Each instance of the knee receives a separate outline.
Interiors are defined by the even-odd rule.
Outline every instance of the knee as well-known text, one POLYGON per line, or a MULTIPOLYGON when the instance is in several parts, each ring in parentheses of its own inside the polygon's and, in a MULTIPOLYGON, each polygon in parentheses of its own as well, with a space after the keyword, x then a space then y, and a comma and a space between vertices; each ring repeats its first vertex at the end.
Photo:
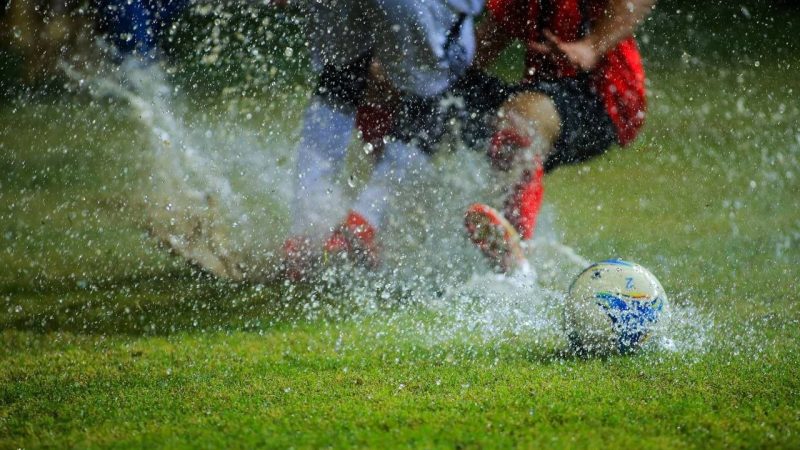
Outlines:
POLYGON ((553 101, 549 96, 536 92, 523 92, 512 97, 504 103, 499 112, 499 128, 514 128, 517 132, 531 137, 536 136, 551 144, 556 141, 561 129, 561 119, 553 101))

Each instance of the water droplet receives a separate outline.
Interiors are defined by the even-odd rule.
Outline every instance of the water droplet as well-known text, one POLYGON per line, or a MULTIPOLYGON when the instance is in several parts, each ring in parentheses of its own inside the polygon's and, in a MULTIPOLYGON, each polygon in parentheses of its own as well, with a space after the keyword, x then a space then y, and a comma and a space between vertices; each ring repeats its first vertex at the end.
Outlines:
POLYGON ((363 147, 363 150, 365 154, 370 154, 374 151, 374 147, 373 144, 369 143, 365 143, 363 147))

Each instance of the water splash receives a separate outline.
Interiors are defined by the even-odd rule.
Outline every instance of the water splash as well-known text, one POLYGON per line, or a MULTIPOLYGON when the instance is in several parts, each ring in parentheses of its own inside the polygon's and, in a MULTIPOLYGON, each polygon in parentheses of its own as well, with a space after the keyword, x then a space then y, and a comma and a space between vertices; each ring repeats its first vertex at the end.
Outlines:
MULTIPOLYGON (((481 154, 453 145, 451 150, 438 153, 429 170, 418 182, 397 187, 383 232, 384 268, 380 273, 367 273, 348 266, 332 267, 322 274, 310 294, 305 290, 295 299, 290 288, 288 297, 301 303, 306 320, 326 319, 335 330, 342 322, 378 322, 365 328, 358 345, 385 344, 399 341, 430 348, 462 341, 493 348, 507 346, 557 349, 566 347, 561 320, 561 308, 569 281, 590 262, 559 241, 553 208, 545 204, 535 238, 528 247, 533 273, 513 276, 491 274, 478 251, 464 240, 462 228, 463 207, 477 201, 499 204, 505 192, 481 154), (339 306, 321 301, 323 297, 340 299, 339 306)), ((147 137, 147 146, 139 156, 150 168, 133 195, 140 198, 149 231, 173 252, 220 277, 258 282, 275 277, 280 260, 280 246, 288 232, 296 124, 271 122, 269 133, 259 133, 228 118, 194 117, 159 66, 125 61, 122 68, 102 67, 83 71, 64 65, 67 74, 95 97, 111 96, 124 99, 147 137)), ((647 346, 662 351, 702 352, 712 323, 693 307, 674 307, 666 329, 647 346)), ((352 199, 362 183, 358 171, 368 171, 361 159, 342 177, 342 190, 352 199)), ((284 98, 288 108, 300 109, 303 103, 284 98)), ((331 333, 337 346, 343 335, 331 333)))
POLYGON ((124 99, 130 107, 130 114, 146 132, 148 145, 140 155, 149 169, 134 195, 144 206, 149 231, 173 252, 215 275, 235 280, 260 279, 276 262, 275 246, 285 227, 288 193, 291 187, 290 172, 276 162, 287 159, 289 145, 284 142, 257 142, 254 133, 239 128, 237 132, 231 132, 229 124, 200 119, 190 124, 184 119, 189 109, 172 90, 164 72, 158 65, 142 65, 134 60, 126 60, 118 70, 105 65, 93 69, 94 75, 88 76, 69 66, 64 67, 71 78, 77 80, 95 97, 111 96, 124 99), (259 199, 256 206, 252 201, 253 197, 259 199))

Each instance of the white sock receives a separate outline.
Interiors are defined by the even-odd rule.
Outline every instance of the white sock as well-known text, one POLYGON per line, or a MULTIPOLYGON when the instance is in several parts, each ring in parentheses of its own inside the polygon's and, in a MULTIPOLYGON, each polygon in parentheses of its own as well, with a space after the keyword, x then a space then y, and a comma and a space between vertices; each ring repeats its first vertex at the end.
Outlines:
POLYGON ((348 108, 333 107, 315 96, 306 110, 298 152, 296 171, 297 178, 292 207, 292 234, 302 234, 320 238, 344 213, 345 209, 339 186, 334 182, 334 178, 343 166, 355 123, 355 111, 348 108))
POLYGON ((415 147, 398 141, 394 141, 386 144, 382 158, 376 167, 366 187, 358 197, 352 209, 366 218, 374 227, 379 227, 382 223, 386 208, 395 189, 400 183, 409 182, 419 176, 428 162, 428 157, 415 147))

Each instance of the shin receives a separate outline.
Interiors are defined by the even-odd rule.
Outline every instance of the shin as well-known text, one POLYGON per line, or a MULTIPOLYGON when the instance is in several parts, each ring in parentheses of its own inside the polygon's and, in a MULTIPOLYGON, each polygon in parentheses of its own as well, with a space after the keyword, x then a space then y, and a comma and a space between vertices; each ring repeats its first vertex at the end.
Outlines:
POLYGON ((543 162, 548 156, 559 134, 561 125, 559 116, 551 99, 544 94, 533 92, 526 92, 513 97, 506 102, 498 116, 498 130, 492 140, 490 148, 490 156, 498 167, 505 170, 514 169, 516 182, 511 186, 504 205, 504 215, 525 240, 532 238, 539 210, 542 204, 544 192, 543 179, 544 175, 543 162))

